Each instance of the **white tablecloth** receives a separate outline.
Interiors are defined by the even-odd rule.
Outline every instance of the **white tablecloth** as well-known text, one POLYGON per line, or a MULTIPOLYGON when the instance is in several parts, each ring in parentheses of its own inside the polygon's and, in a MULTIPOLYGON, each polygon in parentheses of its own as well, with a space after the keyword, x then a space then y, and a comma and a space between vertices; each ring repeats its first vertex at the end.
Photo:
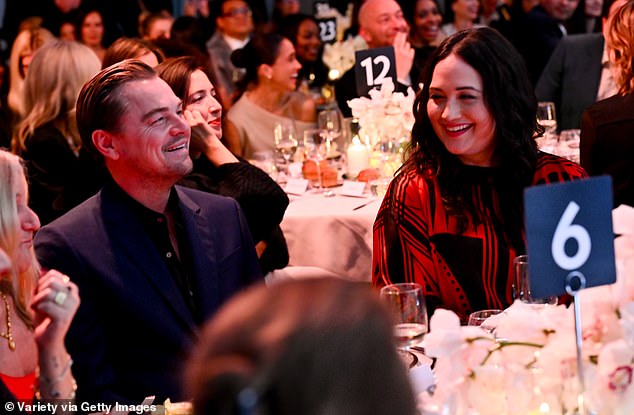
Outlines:
MULTIPOLYGON (((371 282, 372 227, 381 202, 380 198, 369 196, 363 198, 339 196, 327 198, 320 194, 307 193, 301 196, 290 196, 291 200, 281 225, 288 245, 291 266, 317 267, 346 280, 371 282), (369 201, 372 202, 357 210, 353 209, 369 201)), ((335 192, 341 191, 339 187, 335 192)))

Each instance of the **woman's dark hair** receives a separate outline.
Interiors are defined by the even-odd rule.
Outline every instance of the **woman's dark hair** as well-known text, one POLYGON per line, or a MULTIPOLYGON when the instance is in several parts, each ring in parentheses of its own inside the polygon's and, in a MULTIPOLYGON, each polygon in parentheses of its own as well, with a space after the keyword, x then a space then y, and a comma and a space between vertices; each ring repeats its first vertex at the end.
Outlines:
POLYGON ((246 71, 242 79, 237 82, 237 87, 243 93, 250 84, 256 85, 258 81, 258 68, 263 64, 273 65, 279 54, 280 45, 285 38, 281 35, 276 33, 261 33, 254 36, 243 48, 235 50, 231 55, 231 61, 233 65, 239 68, 244 68, 246 71))
POLYGON ((278 30, 280 34, 288 39, 296 46, 297 42, 298 34, 300 25, 305 21, 309 20, 313 22, 318 26, 317 20, 312 16, 305 14, 292 14, 281 18, 280 23, 278 30))
POLYGON ((171 88, 175 95, 183 101, 183 107, 188 106, 187 98, 189 94, 189 89, 191 82, 191 74, 197 70, 205 71, 198 63, 197 59, 191 56, 184 56, 176 58, 168 58, 156 67, 155 69, 158 74, 171 88))
POLYGON ((391 316, 376 294, 365 284, 332 279, 307 279, 283 282, 269 288, 263 284, 253 287, 230 300, 206 326, 189 364, 186 380, 186 390, 193 395, 195 414, 239 415, 244 414, 278 415, 359 414, 389 415, 393 414, 412 415, 416 413, 415 401, 405 368, 393 345, 391 316))
POLYGON ((105 52, 102 68, 105 68, 126 59, 135 59, 152 52, 156 56, 158 63, 162 62, 165 58, 163 52, 156 46, 152 43, 139 38, 133 38, 121 37, 114 42, 105 52))
POLYGON ((499 197, 499 206, 490 206, 490 214, 501 216, 501 221, 508 240, 514 248, 523 251, 522 233, 523 223, 523 189, 531 183, 536 167, 538 149, 533 135, 543 132, 537 125, 536 118, 537 101, 523 59, 509 42, 495 30, 488 28, 463 30, 444 40, 431 57, 423 73, 421 81, 424 85, 414 104, 415 121, 410 146, 411 155, 403 168, 415 168, 423 176, 436 175, 444 203, 450 214, 457 217, 463 232, 469 215, 475 224, 482 223, 484 213, 478 210, 474 204, 472 171, 468 171, 456 155, 449 153, 434 131, 427 112, 427 103, 429 99, 429 87, 437 64, 452 54, 457 56, 473 68, 481 76, 483 87, 483 97, 485 105, 495 121, 495 148, 492 160, 497 173, 493 185, 499 197))
POLYGON ((101 17, 104 33, 102 40, 102 46, 106 45, 106 21, 103 13, 98 8, 90 7, 83 10, 76 15, 75 22, 75 37, 78 41, 83 43, 82 34, 82 27, 84 22, 88 15, 93 13, 97 13, 101 17))
POLYGON ((196 18, 192 16, 179 16, 173 23, 170 32, 170 38, 176 41, 194 46, 203 54, 208 55, 208 51, 206 47, 207 36, 201 25, 200 21, 196 18))

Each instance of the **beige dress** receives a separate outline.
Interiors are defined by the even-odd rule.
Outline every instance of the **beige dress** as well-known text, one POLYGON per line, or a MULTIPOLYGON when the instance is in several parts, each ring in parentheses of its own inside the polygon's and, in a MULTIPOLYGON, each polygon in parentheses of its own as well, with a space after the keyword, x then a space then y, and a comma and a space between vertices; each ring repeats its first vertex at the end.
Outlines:
MULTIPOLYGON (((253 158, 254 152, 267 151, 274 151, 275 143, 273 132, 276 122, 283 121, 292 121, 292 119, 268 111, 253 103, 247 96, 247 94, 243 94, 241 98, 232 106, 227 115, 228 120, 234 124, 239 134, 240 145, 243 157, 247 159, 253 158)), ((295 120, 295 125, 297 132, 298 142, 302 140, 304 131, 311 128, 315 128, 316 124, 312 123, 295 120)))

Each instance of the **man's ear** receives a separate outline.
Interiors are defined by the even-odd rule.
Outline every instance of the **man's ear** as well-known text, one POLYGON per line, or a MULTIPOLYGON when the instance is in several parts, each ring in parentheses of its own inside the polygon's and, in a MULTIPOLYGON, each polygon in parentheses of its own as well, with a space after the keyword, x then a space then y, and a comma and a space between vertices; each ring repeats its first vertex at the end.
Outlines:
POLYGON ((367 44, 370 44, 372 40, 372 36, 371 35, 364 27, 360 27, 358 32, 359 36, 363 38, 367 44))
POLYGON ((92 141, 96 149, 106 158, 110 159, 115 160, 119 158, 119 154, 114 141, 114 135, 104 130, 98 129, 100 130, 95 130, 92 134, 92 141))

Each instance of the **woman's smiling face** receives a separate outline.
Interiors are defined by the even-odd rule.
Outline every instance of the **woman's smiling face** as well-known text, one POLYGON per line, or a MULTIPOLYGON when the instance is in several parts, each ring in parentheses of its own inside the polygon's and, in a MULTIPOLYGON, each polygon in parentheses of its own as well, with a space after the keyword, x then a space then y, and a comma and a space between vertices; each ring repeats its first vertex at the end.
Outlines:
POLYGON ((492 166, 492 159, 496 144, 495 139, 496 123, 485 103, 482 78, 476 70, 455 54, 451 54, 443 60, 439 61, 434 69, 430 85, 429 99, 427 103, 427 112, 432 126, 437 136, 451 154, 456 155, 465 165, 492 166))

